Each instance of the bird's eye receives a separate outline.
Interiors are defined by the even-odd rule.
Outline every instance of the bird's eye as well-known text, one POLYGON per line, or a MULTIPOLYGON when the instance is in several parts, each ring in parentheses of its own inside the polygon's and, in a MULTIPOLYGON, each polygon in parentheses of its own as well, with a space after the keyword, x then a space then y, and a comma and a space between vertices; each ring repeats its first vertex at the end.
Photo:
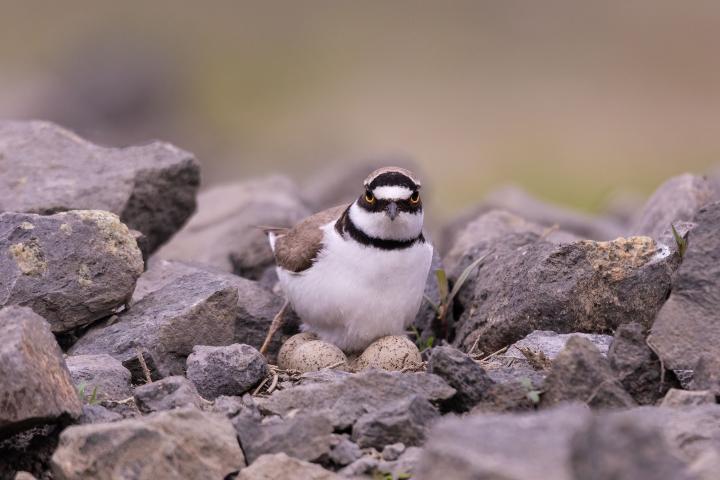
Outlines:
POLYGON ((370 204, 374 204, 375 200, 376 200, 372 192, 368 191, 366 191, 365 196, 365 201, 370 204))
POLYGON ((418 204, 420 200, 420 193, 416 191, 411 195, 410 200, 411 204, 418 204))

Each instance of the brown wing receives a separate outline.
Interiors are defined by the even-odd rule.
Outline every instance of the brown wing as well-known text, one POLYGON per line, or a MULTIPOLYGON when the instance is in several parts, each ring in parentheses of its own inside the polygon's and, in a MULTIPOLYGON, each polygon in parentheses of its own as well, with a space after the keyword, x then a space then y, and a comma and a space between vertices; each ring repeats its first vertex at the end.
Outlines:
POLYGON ((276 240, 274 253, 277 265, 289 271, 297 273, 306 270, 311 267, 318 253, 322 247, 323 232, 320 227, 341 216, 348 205, 331 208, 315 214, 305 219, 276 240))

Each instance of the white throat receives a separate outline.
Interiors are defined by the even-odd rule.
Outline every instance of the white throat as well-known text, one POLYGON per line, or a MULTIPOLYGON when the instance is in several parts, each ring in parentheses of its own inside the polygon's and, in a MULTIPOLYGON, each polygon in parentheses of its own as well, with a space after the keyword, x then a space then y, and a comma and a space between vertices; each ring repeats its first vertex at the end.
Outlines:
POLYGON ((411 240, 417 238, 422 231, 423 221, 423 212, 416 213, 400 212, 398 216, 392 221, 385 212, 370 212, 359 206, 356 201, 351 207, 349 213, 350 219, 357 228, 367 235, 372 238, 387 240, 411 240))

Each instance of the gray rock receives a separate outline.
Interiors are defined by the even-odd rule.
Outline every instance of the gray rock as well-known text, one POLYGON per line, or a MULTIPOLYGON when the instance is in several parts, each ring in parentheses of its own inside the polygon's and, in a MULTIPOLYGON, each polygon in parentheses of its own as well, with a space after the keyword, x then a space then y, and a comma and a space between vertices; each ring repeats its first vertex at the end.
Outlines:
POLYGON ((306 480, 340 480, 344 478, 317 465, 291 457, 283 453, 277 453, 264 455, 260 457, 248 467, 241 470, 237 480, 272 480, 286 478, 291 471, 294 478, 306 480))
POLYGON ((663 183, 648 200, 631 228, 631 233, 636 234, 647 235, 656 238, 662 235, 672 224, 691 220, 699 208, 719 198, 720 194, 708 180, 704 177, 687 173, 672 178, 663 183))
POLYGON ((80 389, 83 384, 86 397, 90 395, 95 391, 97 400, 122 400, 132 396, 131 373, 117 359, 105 354, 97 355, 83 355, 66 357, 66 363, 75 386, 80 389))
POLYGON ((720 309, 720 235, 720 201, 708 205, 699 210, 693 221, 697 226, 689 233, 687 250, 680 267, 673 278, 672 293, 657 315, 648 340, 664 363, 665 367, 675 370, 694 369, 702 355, 720 359, 720 331, 717 320, 717 313, 720 309))
POLYGON ((82 410, 82 415, 77 422, 80 424, 84 424, 107 423, 122 420, 124 417, 118 413, 109 410, 102 405, 94 404, 92 405, 83 405, 82 410))
POLYGON ((285 453, 292 457, 309 461, 315 461, 329 454, 336 441, 333 435, 333 426, 328 418, 319 414, 298 415, 291 418, 282 419, 278 417, 269 417, 261 420, 242 414, 232 420, 248 463, 252 463, 263 454, 285 453))
POLYGON ((550 371, 544 382, 541 406, 551 406, 562 402, 575 401, 584 402, 593 407, 601 408, 630 407, 635 405, 633 398, 626 392, 610 367, 607 361, 589 340, 579 337, 571 337, 565 348, 552 363, 550 371))
POLYGON ((61 421, 79 417, 82 412, 81 404, 59 347, 46 321, 27 307, 7 307, 0 310, 0 392, 0 439, 38 424, 61 421))
POLYGON ((4 172, 0 180, 0 211, 8 211, 47 214, 71 210, 105 210, 116 214, 130 228, 142 232, 146 239, 148 251, 154 250, 180 228, 195 209, 195 197, 199 184, 199 165, 192 155, 167 143, 155 142, 148 145, 117 149, 97 146, 56 125, 45 122, 0 122, 0 169, 4 172))
POLYGON ((413 478, 412 475, 416 472, 416 467, 419 463, 422 453, 422 449, 418 447, 408 447, 397 459, 392 461, 384 459, 378 464, 377 471, 389 473, 394 478, 413 478))
MULTIPOLYGON (((697 462, 720 447, 720 404, 684 409, 643 407, 613 412, 592 413, 589 409, 576 405, 563 405, 550 410, 527 414, 473 415, 457 418, 445 418, 437 422, 430 434, 415 475, 419 480, 441 478, 451 471, 453 480, 488 478, 515 480, 535 478, 550 478, 558 480, 622 478, 655 479, 687 478, 683 476, 642 476, 630 477, 610 475, 603 469, 617 464, 635 468, 640 460, 668 466, 670 472, 684 472, 682 468, 677 470, 677 461, 686 466, 697 462), (596 463, 597 471, 606 474, 595 476, 580 469, 607 456, 607 461, 596 463), (628 439, 645 438, 649 434, 648 443, 628 439), (616 449, 613 438, 625 449, 616 449), (580 471, 587 474, 575 476, 580 471)), ((656 472, 655 467, 647 467, 648 474, 656 472)))
POLYGON ((149 413, 158 411, 169 410, 180 407, 193 406, 199 408, 203 406, 203 401, 192 382, 181 376, 170 376, 157 381, 140 386, 135 389, 134 398, 138 409, 143 413, 149 413))
POLYGON ((380 451, 387 445, 399 442, 409 446, 421 445, 424 441, 431 423, 440 416, 437 410, 427 399, 420 396, 412 395, 389 404, 385 407, 376 411, 364 414, 357 420, 352 430, 352 439, 361 447, 373 447, 380 451))
POLYGON ((399 442, 398 443, 387 445, 384 447, 381 453, 382 459, 386 461, 394 461, 398 459, 402 453, 406 450, 406 446, 403 443, 399 442))
POLYGON ((528 376, 517 376, 510 380, 503 380, 502 383, 496 383, 491 386, 480 402, 475 405, 472 410, 473 413, 494 413, 517 412, 527 411, 536 409, 539 401, 539 395, 542 390, 542 380, 535 380, 528 376))
POLYGON ((697 363, 693 373, 693 378, 691 384, 692 390, 707 390, 720 397, 720 358, 715 357, 708 355, 702 355, 697 363))
POLYGON ((234 430, 229 420, 217 415, 202 412, 194 408, 188 408, 162 412, 138 419, 131 419, 105 424, 98 424, 68 427, 61 435, 59 445, 52 458, 52 467, 54 476, 64 480, 110 478, 123 471, 135 480, 165 478, 170 474, 176 478, 211 479, 223 478, 227 475, 242 468, 245 464, 244 456, 237 442, 234 430))
POLYGON ((221 395, 214 400, 211 410, 215 413, 221 414, 231 419, 249 406, 245 402, 245 398, 248 399, 252 406, 255 406, 251 396, 247 395, 242 397, 238 396, 229 396, 221 395))
POLYGON ((642 326, 634 322, 620 326, 616 331, 614 339, 608 354, 608 359, 611 367, 619 379, 624 388, 635 400, 639 405, 650 405, 661 399, 670 388, 681 386, 671 371, 663 372, 663 368, 658 358, 646 343, 645 332, 642 326))
POLYGON ((661 403, 660 406, 665 407, 689 407, 716 403, 716 396, 713 392, 705 390, 696 391, 680 390, 682 389, 671 388, 666 394, 661 403))
POLYGON ((457 278, 463 270, 477 258, 479 258, 497 242, 512 234, 525 234, 532 233, 539 237, 544 235, 547 240, 556 243, 564 243, 574 241, 576 237, 565 232, 552 230, 527 220, 513 213, 502 210, 491 210, 478 215, 474 215, 472 220, 460 229, 449 248, 449 253, 443 258, 449 276, 457 278))
POLYGON ((467 411, 489 394, 488 390, 494 383, 482 367, 467 355, 452 347, 436 347, 431 350, 428 365, 428 372, 438 375, 446 381, 457 393, 447 403, 448 408, 459 411, 467 411))
POLYGON ((468 351, 471 347, 488 354, 511 344, 537 329, 550 330, 560 333, 606 333, 629 321, 637 321, 648 327, 667 296, 672 272, 669 248, 657 245, 650 237, 621 238, 608 242, 580 241, 557 245, 532 232, 507 234, 492 241, 482 241, 466 251, 457 264, 459 268, 451 271, 451 278, 456 279, 463 266, 484 255, 488 255, 469 277, 456 298, 464 313, 458 319, 454 345, 468 351))
POLYGON ((664 437, 659 426, 647 424, 630 415, 608 416, 591 418, 588 424, 576 432, 571 442, 571 461, 573 473, 577 479, 658 480, 690 480, 696 477, 689 474, 686 464, 674 455, 671 447, 664 437))
POLYGON ((341 377, 335 381, 323 383, 311 383, 284 390, 274 392, 269 398, 257 400, 261 410, 268 414, 286 416, 293 411, 322 413, 328 415, 336 429, 344 429, 353 425, 358 418, 365 414, 383 409, 390 403, 414 395, 418 395, 432 402, 439 402, 451 398, 456 392, 446 382, 436 375, 424 373, 405 373, 370 370, 360 373, 341 377))
POLYGON ((338 471, 338 473, 344 477, 357 478, 364 478, 372 472, 377 471, 380 461, 376 458, 368 454, 360 458, 354 462, 338 471))
MULTIPOLYGON (((230 283, 236 287, 238 295, 234 340, 235 343, 244 343, 260 349, 273 317, 282 309, 283 299, 273 293, 256 282, 204 266, 189 264, 181 262, 157 259, 150 262, 150 268, 140 277, 132 300, 133 304, 139 301, 149 294, 161 289, 186 277, 199 276, 204 276, 210 279, 222 280, 230 283)), ((269 358, 273 358, 281 346, 282 336, 277 334, 268 351, 269 358)), ((292 324, 294 320, 293 315, 287 315, 285 319, 289 335, 294 333, 292 324)))
POLYGON ((335 436, 335 442, 327 456, 327 460, 333 465, 341 467, 347 466, 362 457, 363 453, 359 446, 344 436, 335 436))
POLYGON ((486 209, 503 209, 522 216, 546 228, 557 225, 563 231, 568 232, 581 238, 597 240, 610 240, 621 235, 622 229, 621 225, 609 218, 598 216, 592 216, 560 205, 547 202, 532 196, 521 188, 509 185, 490 192, 486 197, 484 203, 486 209))
POLYGON ((100 211, 74 211, 45 216, 16 213, 0 213, 0 287, 0 305, 24 305, 30 307, 49 322, 54 332, 63 332, 112 314, 129 300, 137 279, 143 271, 142 255, 130 231, 114 214, 100 211))
POLYGON ((215 187, 201 193, 198 197, 198 211, 175 237, 158 252, 158 256, 165 259, 190 261, 205 264, 252 279, 259 279, 267 268, 274 265, 274 259, 266 236, 258 226, 291 227, 312 212, 304 205, 297 188, 289 179, 280 176, 261 179, 215 187))
POLYGON ((187 378, 194 383, 201 395, 207 399, 214 399, 221 395, 241 395, 255 386, 268 375, 269 370, 264 356, 251 346, 242 344, 234 344, 229 346, 219 347, 196 345, 187 360, 187 378))
POLYGON ((529 366, 538 367, 537 363, 554 360, 572 336, 579 336, 585 338, 595 345, 603 356, 606 356, 613 339, 611 335, 576 333, 561 334, 551 331, 536 330, 531 333, 522 339, 514 343, 503 355, 504 358, 514 359, 512 363, 516 368, 518 364, 526 364, 529 366), (530 362, 531 358, 535 362, 530 362))
POLYGON ((210 273, 198 270, 194 273, 180 278, 149 294, 136 303, 113 323, 93 327, 68 351, 72 355, 107 353, 120 361, 131 371, 135 383, 144 383, 145 379, 138 357, 141 352, 154 380, 169 375, 183 375, 185 370, 185 361, 195 345, 226 345, 233 342, 238 314, 238 290, 231 282, 210 273))
POLYGON ((588 421, 590 411, 575 404, 539 413, 513 414, 485 414, 460 417, 447 417, 437 422, 431 431, 415 472, 418 480, 445 479, 451 471, 453 480, 472 480, 481 478, 511 480, 546 478, 556 480, 573 480, 569 466, 569 444, 575 432, 588 421))

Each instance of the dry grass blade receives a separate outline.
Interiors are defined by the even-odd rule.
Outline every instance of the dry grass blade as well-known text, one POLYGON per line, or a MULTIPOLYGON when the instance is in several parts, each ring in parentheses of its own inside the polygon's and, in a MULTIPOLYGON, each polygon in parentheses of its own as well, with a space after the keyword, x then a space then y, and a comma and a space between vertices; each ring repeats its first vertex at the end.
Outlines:
POLYGON ((139 347, 136 347, 136 355, 139 362, 145 378, 148 384, 152 382, 151 374, 148 367, 146 363, 142 352, 139 347))

